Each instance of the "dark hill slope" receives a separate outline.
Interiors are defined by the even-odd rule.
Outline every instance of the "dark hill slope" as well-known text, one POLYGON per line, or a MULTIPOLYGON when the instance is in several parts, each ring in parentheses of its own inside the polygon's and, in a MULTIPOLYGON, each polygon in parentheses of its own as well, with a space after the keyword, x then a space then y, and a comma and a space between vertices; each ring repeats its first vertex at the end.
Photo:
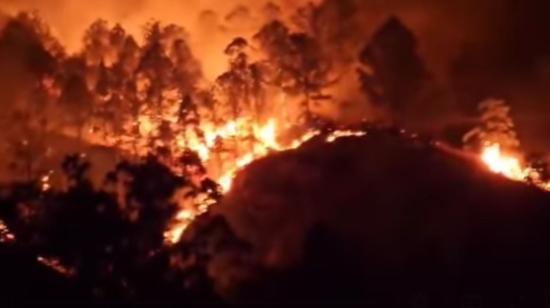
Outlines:
POLYGON ((346 300, 370 301, 397 304, 410 304, 419 299, 451 306, 480 300, 484 306, 526 300, 545 301, 550 285, 550 195, 526 184, 513 182, 491 173, 478 161, 443 150, 439 147, 384 131, 374 131, 362 138, 342 138, 333 143, 312 142, 295 151, 283 152, 255 162, 238 175, 232 190, 214 212, 226 218, 237 237, 251 244, 247 251, 227 253, 221 244, 207 267, 220 293, 241 300, 305 300, 309 301, 346 300))

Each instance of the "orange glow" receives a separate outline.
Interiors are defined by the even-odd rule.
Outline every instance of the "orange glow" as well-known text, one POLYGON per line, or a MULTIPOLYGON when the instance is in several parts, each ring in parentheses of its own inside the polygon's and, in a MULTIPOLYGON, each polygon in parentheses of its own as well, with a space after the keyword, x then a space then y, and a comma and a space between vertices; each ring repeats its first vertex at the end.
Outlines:
POLYGON ((4 221, 0 220, 0 243, 7 243, 15 241, 15 237, 14 235, 5 224, 4 221))
POLYGON ((496 144, 486 146, 483 150, 481 157, 484 163, 489 167, 491 171, 501 174, 511 179, 519 181, 524 180, 528 174, 525 169, 521 167, 519 159, 515 157, 504 154, 501 152, 500 145, 496 144))
POLYGON ((139 130, 140 134, 146 136, 151 134, 155 128, 151 118, 146 115, 140 115, 138 118, 139 130))
POLYGON ((37 256, 37 261, 47 267, 67 277, 72 277, 76 275, 76 270, 72 268, 63 265, 58 259, 54 258, 48 258, 40 256, 37 256))
POLYGON ((524 166, 519 158, 509 154, 503 153, 499 144, 489 144, 483 148, 481 155, 481 159, 490 170, 495 173, 500 174, 514 181, 522 181, 526 182, 528 181, 541 189, 550 191, 550 182, 543 181, 538 171, 528 167, 524 166))
MULTIPOLYGON (((220 186, 222 192, 226 193, 231 189, 233 178, 237 172, 252 162, 273 152, 286 150, 298 147, 304 142, 317 135, 318 133, 310 131, 293 140, 286 146, 278 140, 281 134, 276 118, 269 118, 263 123, 259 123, 251 118, 241 117, 216 126, 209 122, 199 125, 204 136, 200 137, 189 129, 176 138, 177 151, 191 149, 197 153, 208 170, 209 174, 220 186), (216 148, 218 144, 231 144, 230 153, 218 153, 216 148)), ((165 233, 165 239, 168 244, 176 243, 189 224, 198 215, 205 212, 215 201, 211 199, 205 194, 201 194, 192 200, 183 201, 181 209, 172 225, 165 233)))
POLYGON ((49 171, 47 174, 43 175, 40 179, 41 190, 44 192, 45 192, 51 189, 51 184, 50 182, 53 171, 49 171))
MULTIPOLYGON (((222 169, 221 175, 215 178, 223 193, 228 192, 231 188, 233 179, 237 172, 256 160, 267 155, 272 152, 288 150, 297 148, 310 139, 320 134, 318 131, 309 131, 291 141, 288 145, 284 145, 278 141, 278 137, 281 133, 278 129, 277 121, 273 118, 268 119, 264 125, 253 122, 251 119, 241 118, 235 121, 230 121, 218 129, 211 130, 207 135, 206 142, 201 145, 209 154, 214 143, 207 140, 234 138, 238 136, 242 136, 253 141, 253 145, 249 147, 244 146, 237 150, 242 150, 242 155, 237 155, 234 159, 226 161, 226 167, 222 169)), ((205 212, 215 201, 204 195, 199 195, 192 203, 196 205, 192 207, 185 206, 178 214, 175 221, 169 229, 165 233, 165 239, 168 244, 172 244, 177 242, 188 225, 198 215, 205 212)), ((325 141, 330 143, 341 137, 360 137, 366 135, 364 131, 336 130, 326 137, 325 141)), ((204 156, 206 165, 208 165, 210 154, 204 156)))
POLYGON ((343 130, 337 130, 330 134, 326 139, 327 143, 331 143, 333 142, 339 138, 344 137, 358 137, 365 136, 366 132, 361 131, 343 130))

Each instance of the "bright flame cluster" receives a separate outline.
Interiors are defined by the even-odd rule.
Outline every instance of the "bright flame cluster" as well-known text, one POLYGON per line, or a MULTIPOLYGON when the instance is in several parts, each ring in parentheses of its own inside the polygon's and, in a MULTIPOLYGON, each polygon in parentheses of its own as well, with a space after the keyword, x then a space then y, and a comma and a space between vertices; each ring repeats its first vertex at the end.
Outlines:
MULTIPOLYGON (((311 131, 305 133, 288 143, 283 143, 278 140, 281 132, 275 118, 271 118, 261 125, 252 119, 243 117, 236 120, 232 120, 218 127, 208 125, 200 126, 203 133, 202 139, 193 133, 184 134, 178 137, 178 146, 182 149, 189 149, 195 151, 201 159, 203 164, 211 171, 210 175, 220 186, 223 194, 231 189, 233 179, 237 172, 252 162, 273 152, 282 151, 296 148, 319 133, 311 131), (219 153, 218 144, 232 144, 232 150, 225 154, 219 153)), ((196 217, 207 210, 215 202, 205 194, 199 194, 190 202, 183 200, 180 204, 180 209, 174 222, 164 235, 167 243, 172 244, 177 242, 187 227, 196 217)))
POLYGON ((501 174, 509 178, 514 180, 521 181, 525 179, 528 175, 528 170, 522 167, 518 158, 504 154, 502 152, 499 144, 493 144, 484 148, 481 157, 484 163, 488 166, 490 170, 496 173, 501 174))
POLYGON ((539 171, 524 166, 518 157, 502 152, 500 144, 489 144, 483 148, 481 155, 481 159, 492 172, 502 175, 514 181, 529 181, 541 189, 550 191, 550 182, 546 182, 540 179, 539 171))
MULTIPOLYGON (((86 140, 91 143, 115 147, 138 156, 144 156, 157 146, 169 148, 173 156, 164 162, 176 172, 191 177, 191 181, 198 187, 204 179, 210 178, 220 185, 221 194, 230 191, 235 174, 250 163, 271 153, 298 148, 305 142, 322 133, 315 130, 305 130, 288 138, 289 120, 273 116, 262 120, 250 115, 245 115, 220 121, 214 121, 207 110, 198 109, 195 117, 187 123, 181 123, 178 113, 178 102, 181 98, 172 93, 168 93, 164 104, 158 108, 144 108, 134 121, 124 122, 125 131, 135 133, 123 133, 119 135, 104 129, 90 130, 86 140), (177 158, 187 150, 195 151, 206 170, 205 174, 196 168, 186 169, 177 158), (170 133, 167 138, 161 131, 167 127, 170 133), (138 129, 133 131, 132 126, 138 129)), ((173 201, 178 204, 179 210, 174 220, 164 235, 168 244, 177 242, 188 225, 199 215, 205 212, 214 202, 207 191, 199 194, 177 193, 173 201)), ((324 141, 330 143, 341 137, 359 137, 365 135, 364 131, 336 130, 327 135, 324 141)), ((42 177, 42 190, 49 190, 49 174, 42 177)))

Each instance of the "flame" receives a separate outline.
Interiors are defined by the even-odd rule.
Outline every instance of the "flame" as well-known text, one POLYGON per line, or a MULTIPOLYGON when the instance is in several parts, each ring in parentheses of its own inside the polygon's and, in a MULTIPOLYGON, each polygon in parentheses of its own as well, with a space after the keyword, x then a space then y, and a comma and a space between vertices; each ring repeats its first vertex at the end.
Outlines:
MULTIPOLYGON (((318 134, 310 130, 286 145, 279 141, 281 132, 276 118, 269 118, 264 123, 260 123, 249 117, 241 117, 216 126, 212 123, 201 124, 200 129, 203 133, 202 137, 192 131, 188 130, 176 138, 178 150, 190 149, 196 152, 209 170, 217 169, 209 174, 220 186, 222 194, 228 192, 231 188, 234 176, 240 170, 252 162, 273 152, 295 148, 318 134), (231 144, 233 148, 227 153, 220 153, 218 148, 219 144, 231 144)), ((172 244, 177 242, 189 224, 198 215, 205 212, 215 202, 205 194, 200 194, 191 201, 194 206, 186 206, 179 211, 173 223, 164 235, 167 243, 172 244)))
MULTIPOLYGON (((301 136, 295 139, 287 145, 282 144, 277 140, 280 133, 276 119, 272 118, 267 120, 265 124, 261 125, 256 123, 250 123, 251 119, 242 118, 235 121, 231 121, 224 125, 218 131, 212 131, 208 134, 206 140, 213 140, 217 138, 225 139, 237 136, 243 136, 253 140, 253 145, 249 151, 229 161, 229 166, 216 180, 221 187, 223 193, 227 192, 231 189, 233 180, 237 172, 256 160, 267 155, 272 152, 288 150, 297 148, 312 138, 321 134, 317 131, 308 131, 301 136), (250 125, 253 130, 246 130, 250 125)), ((195 201, 197 205, 198 210, 183 209, 177 214, 176 221, 165 233, 165 239, 168 244, 173 244, 177 242, 189 224, 198 215, 205 212, 215 201, 203 195, 200 195, 195 201)), ((343 137, 360 137, 367 134, 363 131, 341 130, 336 130, 326 137, 325 141, 329 143, 343 137)), ((206 149, 211 150, 213 143, 206 141, 204 145, 206 149)))
POLYGON ((337 130, 333 132, 326 138, 326 142, 331 143, 340 138, 345 137, 361 137, 366 135, 366 132, 362 131, 344 130, 337 130))
POLYGON ((5 243, 14 242, 15 240, 15 236, 9 229, 5 223, 0 218, 0 243, 5 243))
POLYGON ((541 180, 541 176, 537 170, 524 166, 519 158, 510 154, 503 153, 499 144, 488 144, 483 149, 481 155, 481 159, 489 169, 493 172, 515 181, 528 182, 546 191, 550 191, 550 181, 541 180))
MULTIPOLYGON (((89 143, 118 148, 123 151, 139 157, 146 155, 156 148, 167 148, 172 155, 164 162, 175 172, 191 177, 193 183, 198 189, 203 180, 208 178, 219 184, 220 193, 226 193, 231 189, 235 175, 242 169, 254 161, 275 152, 294 149, 322 133, 314 129, 304 130, 290 139, 287 134, 292 127, 287 115, 278 115, 273 111, 270 116, 263 119, 251 112, 243 112, 240 116, 224 119, 215 118, 212 110, 197 104, 195 114, 190 114, 190 122, 181 112, 180 103, 182 99, 177 92, 169 91, 163 94, 164 99, 162 105, 150 106, 140 109, 137 116, 123 124, 124 131, 109 131, 109 127, 101 126, 88 132, 84 137, 89 143), (184 166, 176 159, 189 150, 195 152, 204 168, 184 166)), ((167 243, 176 243, 190 222, 216 202, 206 194, 199 193, 199 197, 194 193, 192 197, 184 194, 180 197, 187 200, 176 200, 180 209, 164 236, 167 243)), ((330 143, 341 137, 359 137, 365 135, 364 131, 338 130, 329 134, 324 140, 330 143)), ((44 192, 49 189, 49 175, 42 178, 44 192)))
POLYGON ((522 167, 518 158, 511 156, 503 154, 499 144, 493 144, 485 147, 483 150, 481 157, 484 163, 488 166, 490 170, 496 173, 501 174, 509 178, 517 181, 521 181, 525 179, 528 174, 526 169, 522 167))
MULTIPOLYGON (((220 123, 204 120, 197 124, 178 127, 178 119, 174 115, 178 110, 172 106, 165 106, 155 110, 141 110, 136 122, 137 132, 108 137, 109 132, 104 130, 90 131, 86 137, 88 142, 108 146, 117 147, 122 150, 140 156, 146 155, 151 149, 151 141, 154 141, 153 145, 159 145, 169 148, 171 153, 176 157, 186 151, 190 150, 196 153, 207 170, 206 174, 198 175, 197 187, 206 176, 219 184, 222 193, 226 193, 231 189, 233 178, 237 172, 252 162, 271 153, 296 148, 308 140, 318 135, 319 132, 311 130, 305 132, 289 141, 281 142, 281 136, 286 132, 286 126, 283 130, 278 118, 270 117, 263 121, 259 121, 252 116, 243 116, 220 123), (170 125, 170 130, 178 133, 165 140, 157 136, 161 125, 170 125), (127 140, 131 142, 114 142, 117 140, 127 140)), ((190 201, 194 206, 183 206, 176 216, 173 223, 165 234, 166 243, 175 243, 187 226, 196 216, 205 211, 214 201, 203 196, 199 196, 190 201)), ((49 175, 42 177, 43 191, 49 190, 49 175)), ((170 166, 176 172, 182 172, 178 162, 172 161, 170 166)), ((124 127, 133 127, 129 123, 124 127)))
POLYGON ((217 202, 211 198, 206 194, 200 194, 194 198, 193 202, 196 206, 196 208, 184 208, 180 210, 177 214, 173 223, 168 230, 165 231, 164 235, 164 239, 166 244, 171 245, 177 243, 188 226, 195 218, 197 216, 206 212, 210 206, 217 202))
POLYGON ((145 115, 140 115, 138 118, 139 131, 141 135, 146 136, 150 135, 154 130, 155 128, 153 122, 153 121, 149 116, 145 115))
POLYGON ((76 271, 74 268, 63 265, 60 260, 56 258, 50 257, 37 256, 36 260, 40 263, 54 271, 67 277, 73 277, 76 275, 76 271))
POLYGON ((40 184, 42 192, 46 192, 50 190, 51 188, 51 182, 50 184, 52 173, 53 175, 53 171, 50 170, 49 172, 44 175, 40 178, 40 184))

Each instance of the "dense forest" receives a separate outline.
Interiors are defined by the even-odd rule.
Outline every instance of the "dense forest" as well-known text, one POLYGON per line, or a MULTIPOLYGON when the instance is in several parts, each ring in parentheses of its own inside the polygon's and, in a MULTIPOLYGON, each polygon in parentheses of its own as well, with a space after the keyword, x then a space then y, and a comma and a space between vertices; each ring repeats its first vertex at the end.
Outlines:
POLYGON ((420 56, 416 35, 397 17, 390 17, 373 29, 362 31, 354 18, 355 1, 326 0, 317 5, 307 4, 283 19, 280 8, 271 2, 264 9, 268 17, 251 37, 234 37, 219 54, 228 65, 213 81, 204 77, 201 56, 194 54, 190 35, 183 27, 154 20, 142 26, 142 37, 135 37, 121 26, 99 18, 83 33, 80 51, 69 53, 38 13, 23 12, 5 19, 0 29, 0 136, 4 141, 0 146, 0 265, 7 276, 0 284, 0 298, 15 302, 23 300, 82 301, 140 303, 245 303, 249 301, 363 300, 388 298, 393 291, 404 296, 402 301, 415 300, 414 280, 421 274, 411 268, 427 269, 429 276, 423 285, 447 295, 481 277, 482 269, 488 267, 494 284, 499 266, 490 267, 494 252, 507 252, 505 236, 499 237, 483 228, 505 228, 509 222, 510 247, 528 249, 498 261, 511 268, 506 273, 520 281, 536 270, 546 251, 529 237, 545 233, 546 211, 538 206, 548 203, 549 173, 544 154, 523 154, 508 103, 474 93, 456 122, 439 127, 462 94, 440 84, 420 56), (476 158, 487 145, 499 145, 502 151, 522 159, 518 178, 502 173, 520 184, 483 171, 476 158), (510 212, 480 211, 477 206, 496 203, 510 205, 510 212), (437 289, 436 279, 464 279, 446 289, 437 289), (395 286, 379 277, 387 272, 398 277, 395 286), (449 150, 450 146, 467 149, 460 156, 449 150), (373 270, 370 264, 385 266, 388 272, 373 270), (388 220, 381 227, 374 218, 378 215, 388 220), (418 250, 407 243, 407 237, 420 246, 418 250), (23 275, 36 281, 27 287, 23 275), (438 268, 424 268, 427 259, 438 268), (460 255, 461 244, 465 248, 470 255, 460 255))

